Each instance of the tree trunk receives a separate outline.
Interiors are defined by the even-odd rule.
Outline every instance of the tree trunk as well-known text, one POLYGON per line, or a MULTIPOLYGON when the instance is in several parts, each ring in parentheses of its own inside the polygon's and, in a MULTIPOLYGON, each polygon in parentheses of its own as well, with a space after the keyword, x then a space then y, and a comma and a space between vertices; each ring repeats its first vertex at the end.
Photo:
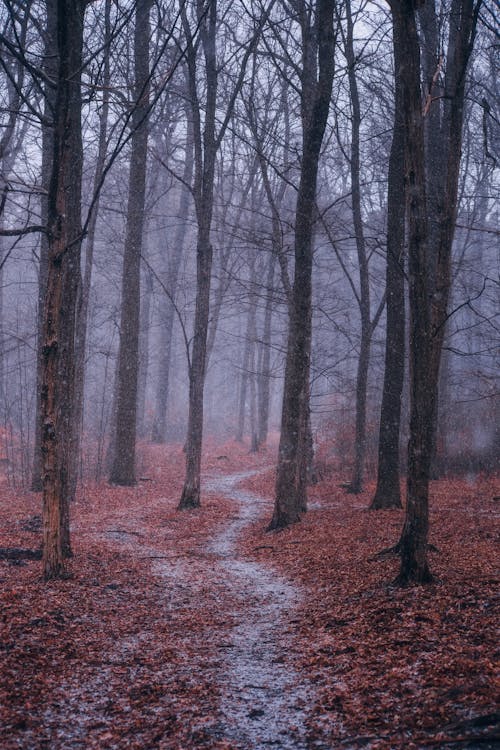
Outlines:
MULTIPOLYGON (((77 308, 75 351, 75 399, 73 429, 73 442, 74 448, 72 458, 74 465, 72 472, 72 485, 70 489, 70 502, 75 499, 78 476, 78 463, 80 459, 80 448, 83 425, 85 379, 85 364, 88 316, 96 232, 99 206, 99 199, 97 198, 93 207, 88 226, 85 247, 85 258, 83 280, 77 308)), ((107 145, 107 131, 109 107, 110 61, 109 45, 111 36, 111 23, 110 19, 111 5, 111 0, 106 0, 105 9, 105 44, 103 77, 102 81, 103 91, 102 107, 99 122, 98 152, 93 183, 93 196, 98 193, 102 180, 105 164, 107 145)))
POLYGON ((200 506, 200 479, 203 421, 203 397, 206 363, 206 345, 208 328, 212 254, 212 249, 206 228, 202 227, 199 233, 197 252, 197 292, 195 314, 193 348, 190 372, 188 430, 186 444, 186 476, 183 490, 178 509, 186 509, 200 506))
POLYGON ((110 483, 128 486, 135 485, 135 458, 139 348, 140 294, 140 263, 144 222, 149 102, 149 41, 150 33, 149 14, 152 0, 138 0, 136 7, 134 42, 135 105, 132 120, 131 158, 127 212, 127 223, 123 263, 120 341, 117 367, 118 371, 116 421, 116 431, 113 461, 110 474, 110 483))
POLYGON ((177 231, 175 232, 172 254, 168 264, 168 277, 164 282, 169 294, 163 295, 160 307, 161 311, 160 356, 156 394, 155 415, 152 433, 153 442, 160 444, 165 442, 167 429, 167 409, 169 389, 172 339, 175 311, 173 302, 177 290, 180 267, 184 249, 190 203, 190 194, 184 185, 191 185, 193 174, 193 128, 191 119, 188 114, 187 119, 188 124, 185 151, 185 157, 180 197, 177 231))
POLYGON ((303 130, 302 137, 302 159, 295 220, 295 270, 291 301, 279 451, 273 516, 269 525, 270 530, 280 528, 299 520, 305 499, 298 497, 300 429, 303 401, 308 391, 312 312, 311 308, 312 292, 313 225, 319 156, 327 121, 333 82, 335 38, 333 27, 334 2, 330 0, 317 0, 313 27, 302 5, 302 42, 304 51, 308 50, 303 59, 301 102, 303 130))
POLYGON ((372 330, 370 318, 370 292, 368 263, 361 207, 360 160, 360 137, 361 115, 356 69, 356 59, 354 50, 353 25, 350 2, 346 2, 347 19, 346 54, 352 113, 351 118, 351 155, 350 159, 352 211, 357 253, 360 284, 358 302, 360 311, 361 329, 361 337, 356 380, 356 408, 353 475, 347 491, 354 494, 362 492, 363 476, 366 448, 366 410, 368 375, 372 330))
POLYGON ((193 190, 198 228, 197 249, 197 294, 195 314, 193 344, 190 368, 189 408, 186 447, 186 477, 178 509, 197 508, 200 504, 200 475, 203 421, 203 398, 207 353, 207 338, 213 251, 210 238, 213 210, 215 160, 238 94, 243 84, 247 62, 259 37, 264 21, 268 16, 271 6, 263 14, 250 42, 246 47, 236 83, 229 97, 229 103, 217 134, 216 123, 221 115, 217 111, 217 95, 219 68, 216 51, 216 36, 218 17, 217 1, 213 0, 205 11, 200 3, 197 7, 199 32, 204 60, 204 115, 203 130, 201 125, 199 88, 200 78, 197 68, 197 53, 185 6, 180 12, 187 40, 186 53, 194 133, 195 169, 193 190))
MULTIPOLYGON (((204 129, 201 133, 200 114, 196 109, 198 98, 195 51, 191 41, 188 51, 189 85, 193 111, 195 155, 195 184, 194 195, 198 227, 197 246, 197 281, 193 344, 189 376, 189 407, 186 446, 186 476, 178 509, 188 509, 200 506, 200 477, 203 423, 203 399, 206 365, 207 342, 213 250, 210 237, 213 211, 213 200, 215 161, 218 147, 215 131, 217 88, 218 75, 216 53, 217 4, 214 0, 204 18, 200 19, 201 27, 200 31, 204 56, 206 85, 204 129)), ((190 36, 187 18, 184 11, 184 28, 190 36)))
POLYGON ((405 52, 398 34, 399 27, 393 26, 393 41, 395 76, 395 106, 393 132, 388 171, 387 215, 386 299, 386 320, 385 365, 379 433, 377 483, 370 509, 401 508, 400 473, 400 450, 399 446, 401 415, 401 401, 404 381, 405 327, 404 245, 405 235, 405 142, 400 71, 405 52))
POLYGON ((149 364, 149 340, 151 308, 151 302, 153 290, 153 275, 148 267, 144 273, 144 277, 142 299, 140 310, 139 355, 138 387, 137 408, 137 433, 143 439, 146 435, 147 429, 146 422, 146 405, 147 387, 149 364))
POLYGON ((420 86, 420 54, 413 0, 403 0, 392 4, 393 21, 400 27, 406 59, 401 71, 403 89, 407 151, 407 185, 409 229, 410 349, 410 436, 408 450, 407 500, 405 523, 400 541, 401 567, 397 582, 401 584, 422 583, 432 580, 427 558, 429 483, 440 362, 451 280, 450 270, 452 246, 455 227, 462 134, 466 70, 472 51, 479 4, 475 8, 471 0, 453 0, 450 15, 445 86, 444 141, 446 145, 435 168, 442 170, 445 185, 438 230, 432 232, 433 242, 438 242, 430 250, 427 223, 426 177, 423 117, 427 111, 422 106, 420 86))
MULTIPOLYGON (((43 420, 41 397, 44 361, 42 349, 43 343, 44 308, 47 290, 49 239, 47 234, 42 233, 40 240, 40 258, 38 272, 37 340, 36 400, 35 405, 35 419, 33 460, 31 482, 31 491, 36 492, 41 492, 43 488, 42 442, 43 420)), ((53 165, 54 133, 53 125, 42 124, 41 186, 42 190, 40 201, 41 226, 48 226, 48 193, 53 165)), ((42 69, 47 77, 51 80, 57 80, 57 54, 53 54, 57 49, 57 21, 56 0, 46 0, 45 52, 42 64, 42 69)), ((49 121, 55 105, 55 90, 47 84, 44 94, 44 116, 49 121)))
POLYGON ((259 446, 265 444, 267 440, 269 419, 270 405, 271 363, 272 319, 274 297, 273 293, 276 257, 272 252, 269 257, 269 261, 266 288, 266 302, 265 306, 263 330, 260 348, 260 365, 258 377, 258 442, 259 446))
POLYGON ((68 492, 70 485, 74 380, 74 348, 76 305, 80 273, 81 219, 81 182, 83 157, 81 125, 81 92, 80 81, 82 61, 84 3, 79 0, 58 0, 57 4, 47 8, 49 14, 55 14, 52 20, 57 30, 58 66, 54 124, 53 158, 48 199, 48 272, 43 325, 42 350, 43 362, 41 400, 43 427, 41 448, 43 457, 43 571, 46 579, 60 577, 65 575, 63 556, 70 553, 68 492))

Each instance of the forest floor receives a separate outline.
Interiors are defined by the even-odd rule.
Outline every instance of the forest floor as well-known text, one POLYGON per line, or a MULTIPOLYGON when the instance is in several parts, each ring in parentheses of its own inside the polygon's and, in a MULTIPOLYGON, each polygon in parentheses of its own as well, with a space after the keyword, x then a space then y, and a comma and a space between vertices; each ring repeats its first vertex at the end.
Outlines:
MULTIPOLYGON (((358 496, 346 495, 334 473, 310 490, 310 509, 299 524, 278 533, 264 532, 272 511, 274 448, 252 456, 244 446, 210 444, 204 455, 202 508, 185 513, 175 510, 182 486, 184 460, 180 447, 143 446, 137 487, 85 486, 71 510, 74 557, 69 563, 71 579, 43 583, 39 559, 0 559, 0 746, 2 750, 131 749, 135 750, 208 748, 226 750, 367 748, 371 750, 500 748, 498 689, 498 546, 500 482, 490 478, 433 482, 430 562, 437 581, 430 586, 404 589, 393 587, 398 558, 375 555, 398 540, 403 511, 366 511, 373 486, 358 496)), ((0 547, 37 550, 40 545, 40 495, 15 492, 0 484, 0 547)))

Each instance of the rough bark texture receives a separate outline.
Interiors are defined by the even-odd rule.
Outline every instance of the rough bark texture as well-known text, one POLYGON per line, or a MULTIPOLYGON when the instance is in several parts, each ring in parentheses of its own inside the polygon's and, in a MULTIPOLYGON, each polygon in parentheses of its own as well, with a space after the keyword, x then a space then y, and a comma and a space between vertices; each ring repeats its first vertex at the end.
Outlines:
POLYGON ((137 396, 137 433, 139 437, 144 438, 147 432, 147 415, 146 411, 147 389, 149 366, 149 344, 151 320, 151 306, 153 291, 153 276, 150 269, 146 269, 143 274, 143 279, 141 299, 140 316, 139 351, 139 362, 137 396))
POLYGON ((43 426, 41 447, 43 459, 43 567, 45 579, 64 576, 64 554, 70 554, 68 493, 70 476, 72 440, 72 413, 74 386, 74 347, 76 304, 80 274, 81 218, 81 178, 83 157, 81 134, 81 98, 80 81, 82 57, 84 4, 78 0, 57 0, 55 4, 47 7, 48 13, 55 13, 59 57, 54 122, 53 158, 48 198, 48 274, 44 312, 42 357, 43 361, 41 399, 43 426))
POLYGON ((393 22, 399 26, 405 51, 405 61, 401 70, 407 143, 407 188, 409 232, 410 348, 410 435, 408 451, 407 500, 405 523, 400 541, 401 563, 398 584, 423 583, 432 580, 427 559, 429 486, 440 361, 451 281, 450 272, 452 247, 456 216, 465 88, 465 75, 473 44, 478 10, 470 0, 453 0, 450 15, 447 62, 444 84, 446 107, 442 121, 445 147, 440 156, 440 164, 435 166, 444 173, 444 193, 438 217, 438 228, 430 234, 428 228, 424 135, 424 114, 420 85, 420 52, 416 26, 416 6, 413 0, 403 0, 392 4, 393 22))
MULTIPOLYGON (((37 362, 34 446, 31 485, 31 490, 35 492, 41 492, 43 488, 42 471, 42 443, 43 421, 41 398, 44 358, 42 350, 43 342, 44 309, 47 286, 48 264, 48 235, 42 234, 40 240, 40 257, 38 273, 37 339, 37 362)), ((56 0, 46 0, 45 54, 41 68, 52 81, 57 79, 57 47, 57 23, 56 0)), ((53 150, 54 128, 45 124, 42 128, 42 152, 41 175, 42 194, 40 200, 41 225, 47 226, 48 218, 48 193, 53 161, 53 150)), ((55 104, 55 90, 50 86, 46 86, 44 93, 44 115, 49 121, 55 104)))
POLYGON ((335 37, 333 29, 334 0, 319 0, 316 6, 312 27, 304 6, 302 6, 302 23, 303 63, 301 96, 303 129, 302 142, 302 160, 295 219, 295 271, 291 302, 279 451, 273 516, 268 529, 277 529, 299 520, 305 503, 303 496, 299 497, 298 486, 300 463, 300 433, 301 417, 304 413, 303 399, 307 397, 310 361, 313 236, 314 211, 319 157, 328 116, 333 81, 335 37))
POLYGON ((404 155, 405 143, 400 72, 404 51, 398 34, 400 28, 393 26, 393 39, 395 78, 395 107, 393 133, 388 172, 387 217, 386 300, 385 365, 379 434, 377 478, 376 490, 370 506, 371 509, 402 508, 400 485, 400 448, 401 400, 404 380, 405 330, 404 244, 405 236, 405 160, 404 155))
POLYGON ((132 121, 131 157, 126 232, 122 280, 122 292, 116 411, 116 435, 114 441, 114 453, 110 476, 111 483, 127 486, 135 485, 135 458, 139 349, 140 293, 140 263, 144 222, 149 100, 149 42, 150 34, 149 13, 152 0, 138 0, 136 7, 134 39, 135 106, 132 121))

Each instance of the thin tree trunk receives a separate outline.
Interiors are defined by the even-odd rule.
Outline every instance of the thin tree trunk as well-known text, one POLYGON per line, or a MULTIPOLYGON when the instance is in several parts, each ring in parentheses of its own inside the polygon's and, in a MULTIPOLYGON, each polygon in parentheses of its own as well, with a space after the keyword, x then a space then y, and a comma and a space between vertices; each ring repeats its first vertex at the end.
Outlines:
POLYGON ((404 284, 405 192, 404 163, 405 142, 400 69, 405 52, 398 34, 400 29, 395 25, 393 29, 393 41, 395 76, 395 107, 393 131, 388 173, 387 218, 386 297, 386 321, 385 364, 378 446, 377 486, 369 509, 402 508, 400 485, 400 451, 399 447, 401 416, 401 401, 403 389, 405 362, 405 288, 404 284))
POLYGON ((136 8, 134 43, 135 106, 132 121, 131 157, 127 214, 127 223, 123 263, 120 341, 118 359, 118 371, 116 421, 116 432, 113 461, 110 474, 110 483, 128 486, 135 484, 135 460, 139 343, 140 297, 140 263, 144 225, 149 99, 149 43, 150 31, 149 14, 152 0, 138 0, 136 8))
POLYGON ((352 210, 359 271, 359 303, 361 326, 361 337, 356 380, 356 408, 353 475, 348 489, 353 495, 362 492, 364 466, 366 449, 366 410, 368 375, 372 330, 370 318, 370 292, 368 263, 361 208, 360 157, 360 139, 361 111, 357 81, 353 34, 353 24, 350 1, 346 5, 347 20, 346 53, 348 68, 348 76, 352 111, 351 118, 351 152, 350 161, 352 210))
MULTIPOLYGON (((40 258, 38 272, 37 338, 36 402, 35 407, 35 421, 31 491, 36 492, 41 492, 43 488, 42 443, 43 419, 41 398, 44 360, 42 349, 43 343, 44 309, 47 290, 49 239, 47 234, 42 233, 40 240, 40 258)), ((48 194, 53 162, 54 138, 53 126, 43 124, 42 130, 41 184, 42 192, 40 199, 41 226, 48 226, 48 194)), ((46 0, 46 8, 45 51, 42 68, 47 77, 51 80, 57 80, 57 23, 56 0, 46 0)), ((44 114, 46 119, 50 120, 55 104, 55 91, 51 86, 47 86, 44 95, 44 114)))
MULTIPOLYGON (((189 83, 193 111, 195 154, 195 188, 194 192, 198 229, 196 254, 197 286, 192 353, 189 376, 189 407, 186 446, 186 474, 179 509, 193 508, 200 506, 200 479, 203 421, 203 399, 206 365, 207 343, 213 251, 210 239, 213 210, 213 199, 215 164, 217 149, 215 126, 218 75, 216 55, 217 4, 215 0, 211 4, 207 14, 201 21, 200 31, 205 63, 206 90, 204 130, 201 134, 200 115, 196 109, 198 100, 195 51, 192 45, 188 51, 189 83)), ((187 18, 184 12, 184 28, 190 34, 187 18)))
POLYGON ((198 5, 198 22, 204 61, 204 121, 202 130, 200 115, 199 83, 196 50, 185 7, 180 13, 187 40, 186 56, 189 73, 189 89, 194 127, 195 173, 193 190, 198 228, 197 247, 197 294, 195 312, 193 344, 189 376, 190 381, 188 425, 186 445, 186 473, 184 485, 178 509, 197 508, 200 504, 200 476, 203 424, 203 396, 207 357, 207 342, 213 250, 211 243, 215 165, 216 157, 238 94, 243 84, 247 62, 257 42, 264 22, 268 17, 272 4, 263 13, 251 40, 245 49, 237 80, 229 98, 229 103, 221 126, 216 134, 217 96, 219 70, 216 52, 216 36, 218 16, 217 1, 212 0, 207 10, 202 12, 202 6, 198 5))
POLYGON ((144 278, 142 300, 140 311, 139 356, 138 388, 137 405, 137 434, 143 438, 146 434, 146 403, 147 387, 149 364, 149 340, 151 309, 151 302, 153 290, 153 277, 151 271, 147 268, 144 273, 144 278))
POLYGON ((266 301, 264 315, 263 333, 260 348, 261 355, 260 360, 260 365, 258 377, 258 440, 259 446, 266 444, 268 433, 270 405, 271 363, 272 319, 274 297, 273 293, 276 257, 272 252, 269 256, 269 261, 266 288, 266 301))
POLYGON ((191 196, 185 185, 191 185, 193 174, 193 128, 192 121, 188 113, 187 120, 187 133, 185 151, 185 157, 180 197, 177 228, 174 239, 172 254, 168 264, 168 277, 165 281, 169 294, 162 297, 161 308, 160 358, 156 394, 155 416, 152 432, 152 441, 159 444, 165 443, 167 430, 167 410, 169 390, 173 327, 175 314, 173 302, 177 289, 180 269, 184 248, 191 196))
MULTIPOLYGON (((96 231, 100 199, 96 199, 88 225, 85 247, 85 260, 82 286, 78 301, 76 328, 75 355, 75 403, 74 407, 75 415, 73 425, 74 432, 73 439, 74 450, 72 458, 75 463, 72 473, 72 485, 70 489, 70 501, 75 499, 78 476, 78 464, 80 456, 80 447, 83 424, 85 378, 85 364, 89 302, 92 276, 96 231)), ((97 158, 93 183, 93 196, 97 193, 101 184, 104 170, 107 148, 107 132, 109 109, 109 95, 110 73, 109 45, 111 34, 111 23, 110 19, 111 5, 111 0, 106 0, 105 9, 105 52, 102 84, 103 90, 102 108, 99 120, 99 133, 97 158)))
POLYGON ((209 236, 209 225, 200 226, 197 249, 197 291, 194 326, 193 348, 190 372, 188 427, 186 445, 186 474, 184 486, 179 505, 179 509, 186 509, 200 506, 200 479, 203 424, 203 398, 206 364, 206 345, 208 328, 210 290, 212 259, 213 254, 209 236))
POLYGON ((245 341, 243 359, 240 377, 239 399, 238 406, 238 425, 235 440, 242 443, 244 436, 246 411, 247 393, 247 388, 249 376, 250 348, 251 348, 249 335, 248 334, 248 315, 247 317, 247 321, 245 341))

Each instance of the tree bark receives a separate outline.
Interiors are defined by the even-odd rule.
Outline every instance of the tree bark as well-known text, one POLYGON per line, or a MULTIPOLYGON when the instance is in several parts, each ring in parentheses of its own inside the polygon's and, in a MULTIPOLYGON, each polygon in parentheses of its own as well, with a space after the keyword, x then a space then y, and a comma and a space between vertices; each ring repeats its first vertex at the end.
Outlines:
POLYGON ((117 403, 116 412, 116 431, 113 461, 110 473, 110 483, 131 487, 135 482, 135 461, 139 344, 140 294, 140 263, 144 222, 149 102, 149 47, 150 31, 149 14, 152 0, 138 0, 136 7, 134 39, 134 84, 135 104, 132 118, 131 161, 130 167, 126 233, 123 264, 120 339, 118 359, 117 403))
POLYGON ((149 342, 151 318, 151 302, 153 291, 153 276, 149 268, 144 270, 142 299, 140 309, 139 342, 139 362, 137 396, 137 434, 143 439, 146 435, 147 430, 146 419, 146 408, 147 388, 149 365, 149 342))
POLYGON ((393 132, 388 171, 387 215, 386 299, 386 322, 385 363, 378 446, 377 486, 369 509, 401 508, 400 471, 400 447, 401 401, 404 381, 405 355, 405 296, 404 273, 405 209, 405 142, 400 72, 405 52, 399 37, 399 27, 393 26, 393 45, 395 76, 395 103, 393 132))
POLYGON ((366 450, 366 411, 368 376, 372 331, 370 316, 370 294, 369 273, 361 206, 360 161, 360 140, 361 110, 357 80, 351 5, 349 0, 346 4, 347 21, 346 54, 351 105, 351 152, 350 159, 352 211, 359 271, 359 303, 361 327, 361 336, 356 379, 356 406, 353 474, 348 489, 350 493, 357 494, 362 491, 364 466, 366 450))
MULTIPOLYGON (((42 349, 43 343, 44 308, 47 291, 49 240, 47 234, 42 233, 40 240, 40 258, 38 272, 37 338, 37 356, 35 421, 31 491, 40 493, 43 489, 42 441, 43 419, 41 398, 44 360, 42 349)), ((48 194, 53 162, 54 136, 53 125, 42 124, 42 133, 41 181, 42 191, 40 202, 41 226, 48 226, 48 194)), ((46 20, 44 54, 42 69, 51 81, 57 79, 57 45, 57 19, 56 0, 46 0, 46 20)), ((44 94, 44 113, 46 120, 50 120, 55 104, 55 89, 47 85, 44 94)))
POLYGON ((450 14, 447 63, 444 87, 446 110, 443 121, 445 147, 441 154, 439 167, 443 170, 445 187, 438 227, 432 234, 433 246, 429 249, 424 133, 424 116, 427 110, 422 105, 420 82, 420 51, 416 25, 416 6, 413 0, 402 0, 392 4, 393 22, 399 25, 405 50, 405 61, 401 71, 403 89, 407 156, 407 187, 409 230, 410 353, 410 436, 408 450, 407 498, 405 523, 400 541, 401 565, 397 580, 399 584, 424 583, 432 580, 427 558, 429 486, 439 370, 451 280, 451 256, 456 217, 465 89, 465 76, 473 45, 479 5, 474 6, 472 0, 453 0, 450 14))
POLYGON ((276 257, 272 252, 269 256, 266 289, 266 301, 264 315, 263 330, 260 348, 260 364, 258 376, 258 442, 259 446, 265 445, 268 435, 270 404, 271 368, 272 319, 274 296, 274 282, 276 257))
POLYGON ((217 2, 213 0, 205 17, 199 19, 201 40, 204 57, 206 90, 205 97, 205 120, 202 134, 199 111, 196 66, 196 54, 186 14, 183 10, 184 27, 189 40, 187 57, 194 132, 195 161, 194 196, 198 228, 196 254, 196 298, 193 342, 189 376, 189 407, 186 446, 186 472, 184 486, 178 507, 183 510, 200 506, 200 479, 203 421, 203 398, 206 367, 206 355, 213 251, 210 238, 212 221, 215 163, 217 148, 215 125, 218 76, 216 53, 217 2))
MULTIPOLYGON (((85 363, 87 336, 88 313, 92 276, 96 231, 99 207, 99 199, 97 198, 93 207, 88 226, 85 247, 85 255, 83 279, 77 307, 75 351, 75 414, 73 422, 73 444, 74 448, 72 458, 74 465, 72 472, 72 485, 70 489, 70 502, 75 499, 78 476, 78 463, 80 459, 80 448, 83 425, 85 379, 85 363)), ((109 47, 111 35, 111 23, 110 19, 111 5, 111 0, 106 0, 105 9, 105 46, 102 84, 103 90, 102 107, 99 120, 98 152, 93 183, 93 195, 97 194, 102 181, 107 149, 107 132, 109 108, 110 64, 110 52, 109 47)))
POLYGON ((47 7, 47 12, 55 14, 53 22, 57 31, 58 65, 54 125, 53 157, 48 198, 48 272, 44 314, 42 345, 43 362, 41 400, 43 427, 41 447, 43 459, 43 571, 46 579, 62 577, 65 573, 63 555, 70 553, 68 492, 70 483, 74 381, 74 346, 77 293, 80 279, 81 213, 81 182, 83 155, 81 125, 81 90, 80 81, 82 60, 84 3, 79 0, 58 0, 55 4, 47 7))
POLYGON ((295 219, 295 270, 291 301, 281 425, 281 431, 276 481, 274 511, 268 530, 281 528, 299 520, 304 506, 304 499, 298 496, 300 433, 301 416, 304 412, 304 400, 307 396, 310 365, 313 237, 315 202, 319 157, 327 121, 333 84, 335 37, 333 25, 334 0, 319 0, 315 5, 313 25, 311 25, 304 6, 301 6, 303 59, 301 98, 303 131, 302 136, 302 159, 295 219))

